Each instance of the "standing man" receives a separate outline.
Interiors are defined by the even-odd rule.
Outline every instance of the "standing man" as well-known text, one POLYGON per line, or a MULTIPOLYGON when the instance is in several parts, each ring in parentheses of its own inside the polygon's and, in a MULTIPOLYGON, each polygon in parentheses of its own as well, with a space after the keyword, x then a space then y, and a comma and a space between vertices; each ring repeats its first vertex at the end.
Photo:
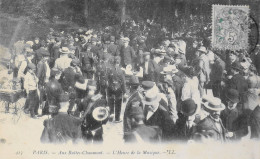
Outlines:
POLYGON ((148 91, 145 96, 145 99, 143 100, 144 108, 144 114, 145 120, 144 118, 144 123, 149 126, 157 126, 161 129, 162 133, 162 140, 165 141, 169 141, 169 140, 173 139, 173 132, 174 122, 171 118, 169 113, 165 108, 165 107, 160 104, 161 98, 159 94, 152 91, 148 91))
POLYGON ((58 57, 55 61, 55 63, 54 68, 63 71, 67 68, 70 67, 70 64, 72 60, 68 55, 71 53, 69 49, 66 47, 62 47, 60 50, 61 54, 59 59, 58 57))
POLYGON ((128 114, 132 111, 132 107, 133 103, 136 103, 136 105, 139 101, 139 106, 142 107, 142 104, 143 96, 139 90, 139 85, 140 85, 138 77, 132 75, 129 81, 130 89, 130 91, 129 96, 126 103, 126 106, 124 114, 123 123, 124 133, 130 132, 132 129, 131 125, 131 121, 130 114, 128 114))
POLYGON ((37 76, 35 75, 36 67, 33 63, 29 63, 27 67, 28 67, 28 72, 26 74, 24 78, 24 87, 26 91, 27 95, 27 102, 29 109, 31 117, 35 119, 37 118, 36 115, 38 115, 39 101, 39 97, 37 92, 38 80, 37 76))
POLYGON ((209 115, 198 123, 196 128, 198 133, 203 133, 203 131, 211 131, 212 133, 212 138, 216 141, 222 142, 222 143, 227 141, 227 137, 232 137, 233 135, 233 133, 231 132, 227 132, 227 131, 222 123, 222 121, 220 117, 220 113, 225 109, 225 105, 220 102, 222 101, 218 98, 213 97, 212 99, 207 99, 205 103, 203 104, 205 108, 205 110, 211 115, 209 115))
POLYGON ((117 55, 118 56, 122 57, 121 58, 121 63, 122 67, 126 68, 127 65, 131 65, 133 69, 134 63, 135 58, 136 60, 136 56, 134 50, 130 45, 129 47, 129 40, 130 42, 129 38, 125 37, 127 38, 123 38, 123 46, 118 50, 117 55))
POLYGON ((116 56, 115 59, 115 67, 110 70, 108 77, 108 103, 110 107, 111 116, 114 112, 115 110, 115 122, 117 123, 122 121, 120 119, 122 99, 123 95, 125 96, 126 90, 125 76, 123 71, 121 70, 119 66, 120 64, 120 60, 121 60, 119 56, 116 56))

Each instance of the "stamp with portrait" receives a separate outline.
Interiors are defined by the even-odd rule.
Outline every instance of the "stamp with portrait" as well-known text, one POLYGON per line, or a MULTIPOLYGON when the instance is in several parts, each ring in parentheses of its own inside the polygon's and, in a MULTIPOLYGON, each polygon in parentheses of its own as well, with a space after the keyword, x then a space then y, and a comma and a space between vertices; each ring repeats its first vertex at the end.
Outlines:
POLYGON ((222 5, 213 5, 212 8, 212 44, 213 48, 223 50, 236 50, 247 49, 248 47, 249 24, 249 6, 244 6, 222 5))

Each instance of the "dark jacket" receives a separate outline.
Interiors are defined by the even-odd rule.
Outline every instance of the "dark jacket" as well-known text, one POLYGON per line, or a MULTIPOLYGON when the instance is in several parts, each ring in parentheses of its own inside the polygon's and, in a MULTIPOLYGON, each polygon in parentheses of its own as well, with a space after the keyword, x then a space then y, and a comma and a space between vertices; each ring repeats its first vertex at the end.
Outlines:
POLYGON ((132 47, 131 46, 127 46, 127 47, 122 46, 122 48, 121 46, 119 50, 118 48, 117 56, 120 56, 121 58, 121 64, 124 68, 125 67, 130 64, 130 65, 134 66, 134 64, 133 64, 136 57, 135 53, 132 47))
POLYGON ((46 74, 46 68, 47 70, 45 63, 41 60, 37 65, 37 71, 36 75, 39 80, 39 82, 38 82, 41 86, 45 84, 46 74))
POLYGON ((212 138, 216 140, 217 141, 226 142, 227 140, 226 135, 225 137, 225 133, 228 131, 224 128, 222 121, 220 119, 220 123, 222 130, 222 132, 218 130, 216 126, 215 125, 215 121, 209 116, 208 116, 205 118, 197 124, 196 128, 196 132, 201 133, 204 131, 210 131, 214 134, 212 134, 212 138))
POLYGON ((110 90, 116 91, 120 89, 123 93, 126 93, 126 86, 125 75, 122 69, 117 66, 113 67, 115 68, 112 68, 109 70, 108 81, 109 86, 108 86, 110 90))
POLYGON ((70 87, 71 88, 74 88, 76 82, 84 83, 84 79, 82 75, 80 73, 76 73, 73 69, 72 67, 68 67, 70 68, 66 68, 62 74, 60 78, 61 80, 61 84, 64 91, 68 91, 70 87))
POLYGON ((160 74, 161 76, 160 72, 162 71, 162 67, 161 67, 153 60, 149 60, 148 65, 148 74, 145 73, 145 63, 142 64, 143 72, 143 80, 154 81, 156 83, 158 83, 160 79, 160 74))
POLYGON ((124 132, 130 132, 132 129, 130 116, 130 112, 132 108, 132 103, 135 102, 140 102, 140 106, 142 106, 142 100, 143 98, 141 94, 137 91, 136 91, 131 95, 130 96, 126 104, 126 106, 123 119, 123 126, 124 132))
POLYGON ((248 90, 248 84, 245 78, 240 74, 237 74, 235 75, 231 78, 229 88, 231 88, 236 89, 239 93, 241 95, 248 90))
POLYGON ((162 131, 162 140, 167 141, 171 140, 173 137, 173 131, 174 123, 170 116, 169 112, 161 105, 159 105, 159 107, 154 113, 148 120, 146 119, 147 113, 148 111, 146 107, 144 109, 145 118, 144 123, 149 126, 158 126, 162 131))
POLYGON ((60 100, 60 96, 63 92, 61 85, 56 79, 51 79, 46 85, 46 90, 47 100, 49 105, 54 105, 59 106, 60 100))
POLYGON ((143 124, 136 126, 131 132, 128 132, 125 136, 125 142, 130 143, 132 143, 137 142, 141 140, 141 142, 149 142, 153 143, 161 141, 161 131, 159 127, 149 126, 147 126, 143 124))
POLYGON ((258 139, 259 141, 260 137, 260 106, 258 105, 253 111, 251 115, 250 116, 249 124, 251 128, 251 138, 254 139, 258 139))
POLYGON ((40 138, 41 142, 46 143, 66 143, 66 142, 71 140, 75 143, 79 140, 80 140, 82 136, 81 129, 81 123, 82 121, 71 116, 66 113, 60 113, 52 118, 44 120, 43 126, 44 124, 44 129, 40 138))

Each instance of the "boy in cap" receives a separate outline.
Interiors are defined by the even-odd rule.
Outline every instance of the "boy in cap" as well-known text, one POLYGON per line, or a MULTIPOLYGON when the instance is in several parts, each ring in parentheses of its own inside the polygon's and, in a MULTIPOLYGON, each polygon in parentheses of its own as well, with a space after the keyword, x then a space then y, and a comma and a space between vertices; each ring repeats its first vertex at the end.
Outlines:
POLYGON ((24 79, 24 87, 26 91, 27 95, 27 101, 31 117, 35 119, 36 117, 37 119, 36 115, 38 115, 39 102, 39 98, 37 90, 38 88, 38 79, 36 75, 35 76, 36 67, 33 63, 29 63, 28 66, 28 71, 25 76, 24 79))

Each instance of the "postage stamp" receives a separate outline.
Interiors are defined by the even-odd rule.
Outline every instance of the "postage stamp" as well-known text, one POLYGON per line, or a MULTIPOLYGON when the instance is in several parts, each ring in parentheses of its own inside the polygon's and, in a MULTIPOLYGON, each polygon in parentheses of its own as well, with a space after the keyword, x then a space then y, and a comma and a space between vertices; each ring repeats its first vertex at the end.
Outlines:
POLYGON ((249 6, 243 6, 223 5, 213 5, 212 8, 212 44, 213 48, 219 49, 222 50, 236 50, 247 49, 248 47, 249 24, 249 6))

